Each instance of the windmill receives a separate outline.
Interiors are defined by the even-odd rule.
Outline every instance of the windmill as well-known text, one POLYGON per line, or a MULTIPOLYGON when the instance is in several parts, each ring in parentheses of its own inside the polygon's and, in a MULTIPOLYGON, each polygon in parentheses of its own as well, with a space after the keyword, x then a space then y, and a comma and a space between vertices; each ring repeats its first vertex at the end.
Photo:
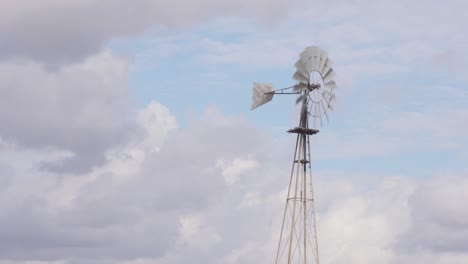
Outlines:
POLYGON ((316 127, 323 124, 323 118, 328 119, 328 112, 333 110, 331 104, 335 99, 334 90, 336 86, 334 79, 335 73, 332 68, 333 62, 328 58, 327 53, 317 46, 312 46, 304 49, 295 65, 296 71, 292 77, 298 83, 290 87, 275 90, 271 84, 265 83, 254 83, 253 92, 252 110, 272 100, 274 95, 297 94, 298 96, 296 103, 301 105, 299 125, 287 132, 297 134, 290 178, 280 235, 276 256, 275 264, 301 264, 312 263, 319 264, 318 244, 311 165, 309 137, 320 132, 316 127))

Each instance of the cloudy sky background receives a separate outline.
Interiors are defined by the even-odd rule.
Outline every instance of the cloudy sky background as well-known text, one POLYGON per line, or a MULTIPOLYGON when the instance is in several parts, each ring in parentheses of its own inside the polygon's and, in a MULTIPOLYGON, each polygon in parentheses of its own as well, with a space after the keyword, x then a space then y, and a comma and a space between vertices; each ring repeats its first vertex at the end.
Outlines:
POLYGON ((251 112, 250 107, 252 81, 270 82, 279 87, 291 86, 294 61, 305 46, 320 45, 335 62, 338 86, 336 106, 330 121, 312 141, 321 261, 326 264, 395 263, 429 263, 468 264, 468 81, 468 43, 467 1, 323 1, 243 0, 227 2, 210 0, 174 1, 8 0, 1 3, 0 18, 0 264, 88 264, 99 263, 138 264, 209 263, 273 263, 293 149, 291 136, 284 132, 297 123, 293 97, 278 97, 271 103, 251 112))

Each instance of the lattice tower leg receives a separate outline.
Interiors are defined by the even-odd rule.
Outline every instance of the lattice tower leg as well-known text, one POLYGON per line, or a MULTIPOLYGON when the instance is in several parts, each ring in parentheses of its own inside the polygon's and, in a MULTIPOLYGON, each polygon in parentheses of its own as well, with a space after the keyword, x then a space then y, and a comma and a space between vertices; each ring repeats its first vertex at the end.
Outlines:
POLYGON ((310 158, 310 148, 309 135, 304 133, 298 133, 296 143, 287 196, 276 257, 275 264, 311 264, 309 263, 319 264, 318 246, 315 211, 310 158))

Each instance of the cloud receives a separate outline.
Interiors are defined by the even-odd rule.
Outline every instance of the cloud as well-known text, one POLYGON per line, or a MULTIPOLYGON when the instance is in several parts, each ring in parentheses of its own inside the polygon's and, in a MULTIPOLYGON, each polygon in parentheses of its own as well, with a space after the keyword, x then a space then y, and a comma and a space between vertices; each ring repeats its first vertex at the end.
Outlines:
POLYGON ((142 145, 150 148, 150 150, 159 151, 165 139, 167 134, 177 127, 177 123, 175 117, 171 116, 168 109, 162 105, 153 101, 146 107, 146 108, 140 111, 137 118, 143 129, 146 133, 144 137, 145 141, 141 143, 142 145), (166 118, 160 118, 162 117, 168 117, 166 118))
POLYGON ((221 239, 219 235, 216 231, 212 226, 207 226, 204 224, 206 220, 202 216, 198 215, 188 215, 180 218, 181 227, 180 232, 181 243, 187 243, 191 247, 199 249, 206 250, 212 248, 215 244, 220 242, 221 239))
POLYGON ((103 52, 81 63, 69 65, 54 73, 46 71, 42 65, 29 61, 19 61, 0 63, 0 69, 3 74, 0 78, 0 135, 5 140, 26 148, 53 148, 70 151, 73 156, 60 162, 42 164, 45 169, 56 171, 83 171, 103 162, 105 153, 110 147, 121 143, 130 133, 135 133, 131 114, 133 108, 127 83, 127 62, 120 58, 116 57, 109 52, 103 52))
MULTIPOLYGON (((215 108, 207 108, 202 115, 189 121, 186 127, 177 128, 175 118, 166 107, 156 102, 152 102, 135 116, 144 136, 134 137, 123 146, 117 146, 108 152, 106 162, 85 173, 80 173, 73 176, 58 175, 36 170, 35 164, 60 158, 60 153, 21 149, 14 146, 4 147, 1 152, 3 159, 13 160, 14 155, 27 159, 27 163, 18 161, 0 167, 3 175, 12 175, 0 183, 2 214, 0 212, 2 256, 7 263, 23 263, 27 260, 70 263, 180 263, 189 259, 212 263, 254 263, 274 257, 280 224, 289 167, 286 161, 279 163, 271 151, 266 137, 242 117, 224 115, 215 108), (231 183, 225 179, 226 170, 234 173, 236 181, 231 183), (148 125, 148 120, 167 129, 160 131, 148 125), (224 167, 219 167, 219 160, 224 160, 224 167)), ((341 174, 321 169, 314 173, 318 217, 319 243, 322 260, 326 263, 407 263, 431 257, 463 264, 468 257, 460 243, 464 226, 464 177, 454 177, 450 183, 443 178, 412 179, 399 175, 364 175, 351 171, 341 174), (432 232, 426 232, 425 227, 431 227, 432 232)))
POLYGON ((223 2, 210 0, 196 1, 181 0, 168 2, 162 1, 139 0, 131 2, 106 0, 98 2, 86 0, 64 2, 52 0, 43 1, 39 4, 34 1, 8 1, 3 4, 0 13, 0 58, 24 58, 45 62, 50 65, 60 65, 81 60, 89 56, 98 53, 111 39, 134 36, 153 26, 166 27, 179 29, 184 28, 190 28, 212 18, 230 16, 245 16, 255 20, 267 21, 276 20, 280 13, 292 6, 287 1, 279 0, 271 1, 259 0, 253 2, 249 1, 223 2))
MULTIPOLYGON (((252 126, 240 118, 224 116, 215 109, 210 109, 185 130, 175 130, 175 120, 166 107, 152 101, 138 116, 150 118, 140 118, 138 124, 145 132, 143 137, 135 137, 124 146, 117 146, 109 152, 106 162, 85 173, 77 173, 73 176, 37 171, 35 165, 57 154, 38 151, 32 153, 31 166, 13 163, 1 171, 13 175, 2 183, 2 212, 0 216, 3 237, 0 241, 3 259, 20 260, 31 259, 53 261, 67 258, 84 264, 95 260, 112 261, 141 258, 155 258, 163 256, 167 251, 178 243, 209 249, 218 239, 211 226, 202 224, 199 212, 211 206, 227 187, 221 170, 215 167, 219 158, 233 165, 244 156, 256 157, 262 142, 252 126), (157 124, 167 124, 165 133, 148 126, 148 119, 157 124), (210 231, 213 237, 204 244, 197 243, 192 239, 205 238, 210 231), (247 139, 246 132, 251 138, 247 139)), ((24 150, 12 148, 1 153, 8 160, 12 158, 11 152, 21 154, 24 150)))
POLYGON ((432 252, 441 252, 468 253, 467 241, 468 225, 468 211, 464 202, 466 200, 468 183, 464 175, 448 175, 444 177, 439 177, 424 183, 419 186, 409 200, 409 205, 412 210, 414 221, 410 229, 399 239, 399 245, 402 250, 407 251, 426 250, 432 252))
POLYGON ((226 181, 229 185, 236 183, 241 175, 244 174, 250 170, 258 167, 259 165, 257 161, 251 159, 245 158, 238 158, 233 160, 230 164, 224 164, 226 163, 222 160, 218 160, 217 163, 217 167, 221 168, 222 170, 222 174, 226 181))

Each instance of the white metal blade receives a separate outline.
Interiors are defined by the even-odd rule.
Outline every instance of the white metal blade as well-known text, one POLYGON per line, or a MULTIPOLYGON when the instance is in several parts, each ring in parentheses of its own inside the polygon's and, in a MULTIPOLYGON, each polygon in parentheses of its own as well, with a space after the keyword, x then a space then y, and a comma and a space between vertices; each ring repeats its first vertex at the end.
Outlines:
MULTIPOLYGON (((329 96, 329 97, 330 98, 326 99, 327 103, 332 102, 330 101, 335 100, 335 94, 332 92, 327 90, 323 90, 322 93, 323 97, 325 94, 329 96)), ((325 100, 325 97, 324 98, 325 100)))
POLYGON ((303 70, 299 69, 294 73, 293 78, 293 79, 299 81, 301 83, 309 84, 309 74, 305 73, 304 72, 303 70))
POLYGON ((320 61, 320 59, 322 51, 319 47, 315 46, 310 46, 312 47, 307 47, 301 55, 301 59, 305 64, 306 68, 309 73, 313 71, 317 71, 320 61))
POLYGON ((272 84, 266 83, 255 83, 254 81, 253 86, 253 90, 252 101, 251 110, 252 110, 272 100, 274 93, 274 89, 272 84))
POLYGON ((301 83, 294 85, 293 92, 300 92, 307 89, 308 85, 307 87, 307 84, 301 83))
MULTIPOLYGON (((300 53, 300 59, 296 62, 295 66, 297 70, 305 75, 310 75, 311 72, 316 71, 322 74, 323 69, 326 68, 328 57, 327 53, 319 47, 315 46, 307 47, 304 51, 300 53)), ((296 81, 298 77, 300 76, 292 76, 296 81)))
POLYGON ((322 93, 322 97, 325 102, 326 105, 328 109, 331 109, 329 110, 333 111, 333 108, 331 102, 335 100, 335 98, 334 94, 330 95, 329 98, 326 98, 325 93, 322 93))
POLYGON ((328 73, 330 69, 331 69, 333 65, 333 61, 328 58, 325 64, 320 72, 322 76, 322 78, 324 78, 323 76, 327 73, 328 73))
POLYGON ((329 72, 324 75, 326 76, 323 76, 323 81, 326 82, 333 80, 336 74, 335 73, 332 68, 328 71, 329 72))
POLYGON ((328 56, 326 52, 322 50, 320 57, 320 59, 317 71, 320 73, 321 73, 328 59, 328 56))
POLYGON ((329 119, 327 111, 326 111, 327 109, 324 104, 323 101, 324 100, 320 100, 320 104, 321 104, 323 111, 324 109, 324 114, 326 118, 327 122, 329 122, 329 119))
POLYGON ((330 81, 324 84, 324 87, 331 90, 336 89, 337 86, 336 85, 335 81, 331 80, 333 81, 330 81))
POLYGON ((294 64, 296 65, 294 65, 297 70, 299 71, 306 72, 305 65, 304 61, 301 60, 301 58, 294 64))

